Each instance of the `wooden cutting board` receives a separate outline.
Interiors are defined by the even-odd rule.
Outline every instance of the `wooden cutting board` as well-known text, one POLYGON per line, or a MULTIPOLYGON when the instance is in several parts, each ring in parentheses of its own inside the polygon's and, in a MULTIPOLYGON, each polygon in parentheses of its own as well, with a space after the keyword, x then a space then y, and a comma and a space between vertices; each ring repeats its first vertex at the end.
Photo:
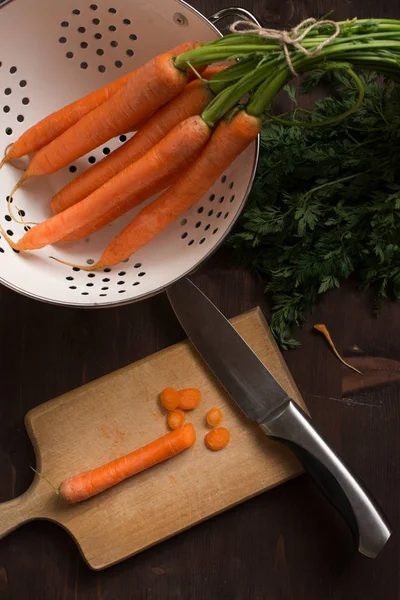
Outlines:
MULTIPOLYGON (((196 427, 197 441, 194 447, 174 458, 126 481, 98 496, 76 505, 67 505, 56 495, 45 481, 36 476, 30 489, 19 498, 0 504, 0 539, 25 522, 35 519, 47 519, 61 525, 73 536, 89 566, 97 570, 107 567, 301 473, 303 468, 283 445, 269 441, 257 426, 248 422, 221 387, 188 341, 178 344, 43 404, 28 413, 25 422, 37 456, 37 470, 57 486, 67 477, 102 464, 145 444, 167 431, 166 414, 158 402, 158 394, 165 387, 198 387, 203 393, 203 403, 187 417, 196 427), (206 411, 213 406, 221 407, 224 415, 224 424, 231 432, 231 444, 222 451, 214 453, 206 449, 203 439, 207 430, 204 420, 206 411)), ((260 310, 256 309, 232 320, 234 326, 291 396, 304 406, 300 396, 260 310)))

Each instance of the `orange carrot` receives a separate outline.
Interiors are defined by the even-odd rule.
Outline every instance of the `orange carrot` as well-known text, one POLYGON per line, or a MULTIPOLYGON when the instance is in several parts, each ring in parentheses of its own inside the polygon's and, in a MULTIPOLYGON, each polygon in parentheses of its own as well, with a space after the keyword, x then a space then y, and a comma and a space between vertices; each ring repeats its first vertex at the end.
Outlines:
MULTIPOLYGON (((213 135, 197 160, 184 172, 176 183, 166 190, 151 203, 141 210, 129 225, 107 246, 98 262, 90 267, 82 266, 82 270, 96 269, 117 264, 130 256, 148 243, 169 225, 182 213, 200 199, 238 156, 255 140, 261 129, 261 119, 247 114, 245 111, 240 111, 229 122, 223 121, 218 125, 213 135)), ((71 266, 80 266, 62 261, 58 261, 71 266)))
POLYGON ((219 408, 211 408, 207 413, 206 417, 206 421, 208 425, 214 427, 218 425, 219 425, 222 420, 223 417, 222 412, 219 408))
POLYGON ((200 115, 212 98, 213 94, 204 82, 196 80, 186 86, 182 92, 155 113, 130 140, 110 154, 100 162, 90 168, 72 181, 53 197, 51 204, 53 212, 58 213, 86 197, 124 168, 140 158, 167 135, 174 127, 191 116, 200 115))
POLYGON ((152 59, 144 65, 129 79, 125 85, 116 92, 105 102, 83 117, 58 137, 37 152, 15 189, 31 177, 54 173, 67 165, 115 136, 123 133, 137 124, 182 91, 186 84, 187 74, 174 66, 172 53, 168 52, 152 59))
POLYGON ((208 449, 215 451, 223 449, 230 441, 230 433, 226 428, 222 427, 217 427, 206 434, 204 440, 206 445, 208 449))
POLYGON ((167 410, 172 411, 178 408, 179 402, 179 395, 177 390, 171 387, 167 387, 161 392, 160 396, 160 400, 162 404, 167 410))
POLYGON ((139 449, 99 467, 64 480, 59 489, 59 495, 69 503, 75 503, 85 500, 106 490, 126 479, 174 456, 193 445, 196 440, 196 434, 192 424, 188 423, 139 449))
POLYGON ((198 406, 201 400, 201 392, 194 388, 189 388, 178 391, 179 399, 179 408, 183 410, 190 410, 198 406))
POLYGON ((177 409, 170 412, 169 413, 167 419, 168 424, 171 429, 177 429, 182 426, 185 420, 185 415, 183 411, 179 409, 177 409))
POLYGON ((166 183, 198 155, 211 135, 211 130, 199 116, 194 116, 181 123, 139 160, 127 167, 82 201, 30 229, 16 244, 16 249, 23 250, 37 249, 60 240, 79 229, 86 227, 88 235, 101 226, 122 214, 159 191, 165 188, 166 183))
MULTIPOLYGON (((135 70, 81 98, 52 113, 24 132, 20 137, 10 148, 0 165, 0 167, 6 162, 38 151, 64 132, 86 115, 109 99, 113 94, 126 84, 129 79, 139 70, 135 70)), ((189 42, 180 45, 170 51, 174 55, 194 49, 201 44, 195 42, 189 42)))

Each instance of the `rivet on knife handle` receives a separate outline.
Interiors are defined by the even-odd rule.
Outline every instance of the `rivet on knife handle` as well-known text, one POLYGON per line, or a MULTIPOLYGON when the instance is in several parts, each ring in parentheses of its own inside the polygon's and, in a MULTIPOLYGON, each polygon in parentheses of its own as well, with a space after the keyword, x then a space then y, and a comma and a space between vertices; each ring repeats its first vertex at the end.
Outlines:
POLYGON ((327 497, 338 510, 351 528, 359 553, 374 559, 389 539, 391 532, 383 516, 373 502, 370 493, 366 491, 313 427, 311 421, 303 411, 289 398, 287 404, 269 416, 267 421, 260 424, 265 433, 272 438, 289 446, 303 464, 327 497))

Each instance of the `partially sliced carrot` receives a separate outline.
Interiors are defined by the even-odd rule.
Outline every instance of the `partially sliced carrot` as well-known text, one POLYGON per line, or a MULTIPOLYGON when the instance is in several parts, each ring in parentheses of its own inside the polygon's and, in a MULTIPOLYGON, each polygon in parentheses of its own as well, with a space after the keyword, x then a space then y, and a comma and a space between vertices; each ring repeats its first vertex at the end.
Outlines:
POLYGON ((64 480, 59 489, 60 496, 69 503, 76 503, 87 499, 103 491, 136 474, 177 455, 194 444, 196 440, 196 434, 192 424, 188 423, 179 428, 170 432, 160 438, 153 441, 145 446, 102 466, 64 480))

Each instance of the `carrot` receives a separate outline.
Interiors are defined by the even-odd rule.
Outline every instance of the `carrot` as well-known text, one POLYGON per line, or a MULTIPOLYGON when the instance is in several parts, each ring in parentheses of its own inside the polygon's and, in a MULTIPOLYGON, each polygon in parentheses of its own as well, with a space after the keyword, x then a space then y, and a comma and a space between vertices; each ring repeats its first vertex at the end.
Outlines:
POLYGON ((199 79, 189 84, 179 95, 157 111, 130 140, 110 154, 100 162, 90 168, 72 181, 53 197, 51 204, 53 212, 58 213, 86 197, 121 170, 140 158, 167 135, 175 126, 189 117, 200 114, 211 100, 213 95, 207 85, 199 79))
POLYGON ((64 480, 59 489, 60 496, 69 503, 76 503, 94 496, 128 478, 176 455, 193 445, 196 440, 196 434, 192 424, 188 423, 139 449, 99 467, 64 480))
POLYGON ((87 235, 166 187, 168 181, 197 156, 211 135, 211 130, 199 116, 194 116, 181 123, 139 160, 127 167, 82 201, 29 230, 16 244, 16 249, 23 250, 37 249, 61 240, 70 234, 85 227, 87 235))
POLYGON ((162 404, 167 410, 172 411, 178 408, 179 402, 179 395, 177 390, 171 387, 167 387, 161 392, 160 396, 160 400, 162 404))
POLYGON ((32 177, 54 173, 67 165, 115 136, 123 133, 134 126, 178 94, 186 86, 187 72, 180 71, 174 66, 172 53, 168 52, 152 59, 144 65, 129 79, 125 85, 116 92, 105 102, 83 117, 58 137, 36 153, 25 173, 11 193, 11 197, 14 192, 23 182, 32 177))
POLYGON ((178 392, 179 398, 179 408, 183 410, 190 410, 198 406, 201 400, 201 392, 194 388, 187 388, 178 392))
POLYGON ((219 408, 211 408, 207 413, 206 417, 206 421, 208 425, 214 427, 218 425, 219 425, 222 420, 223 417, 222 412, 219 408))
POLYGON ((176 429, 182 426, 185 420, 185 415, 183 411, 179 409, 169 412, 167 419, 168 424, 171 429, 176 429))
MULTIPOLYGON (((7 162, 38 151, 64 132, 73 125, 90 112, 105 102, 117 91, 124 86, 133 75, 137 73, 138 69, 126 74, 120 78, 98 89, 52 113, 24 132, 16 142, 11 147, 0 164, 0 168, 7 162)), ((169 52, 175 55, 194 49, 201 44, 195 42, 188 42, 178 46, 169 52)))
POLYGON ((76 265, 55 259, 64 264, 88 270, 96 269, 117 264, 130 256, 148 243, 176 219, 181 214, 201 198, 230 165, 236 157, 240 155, 257 136, 261 128, 261 119, 247 114, 245 111, 240 111, 229 122, 223 121, 218 125, 213 135, 197 160, 184 172, 176 183, 166 190, 152 202, 140 211, 130 224, 107 246, 98 262, 90 267, 76 265))
POLYGON ((204 440, 206 445, 208 449, 215 451, 223 449, 230 441, 230 433, 226 428, 222 427, 217 427, 206 434, 204 440))

